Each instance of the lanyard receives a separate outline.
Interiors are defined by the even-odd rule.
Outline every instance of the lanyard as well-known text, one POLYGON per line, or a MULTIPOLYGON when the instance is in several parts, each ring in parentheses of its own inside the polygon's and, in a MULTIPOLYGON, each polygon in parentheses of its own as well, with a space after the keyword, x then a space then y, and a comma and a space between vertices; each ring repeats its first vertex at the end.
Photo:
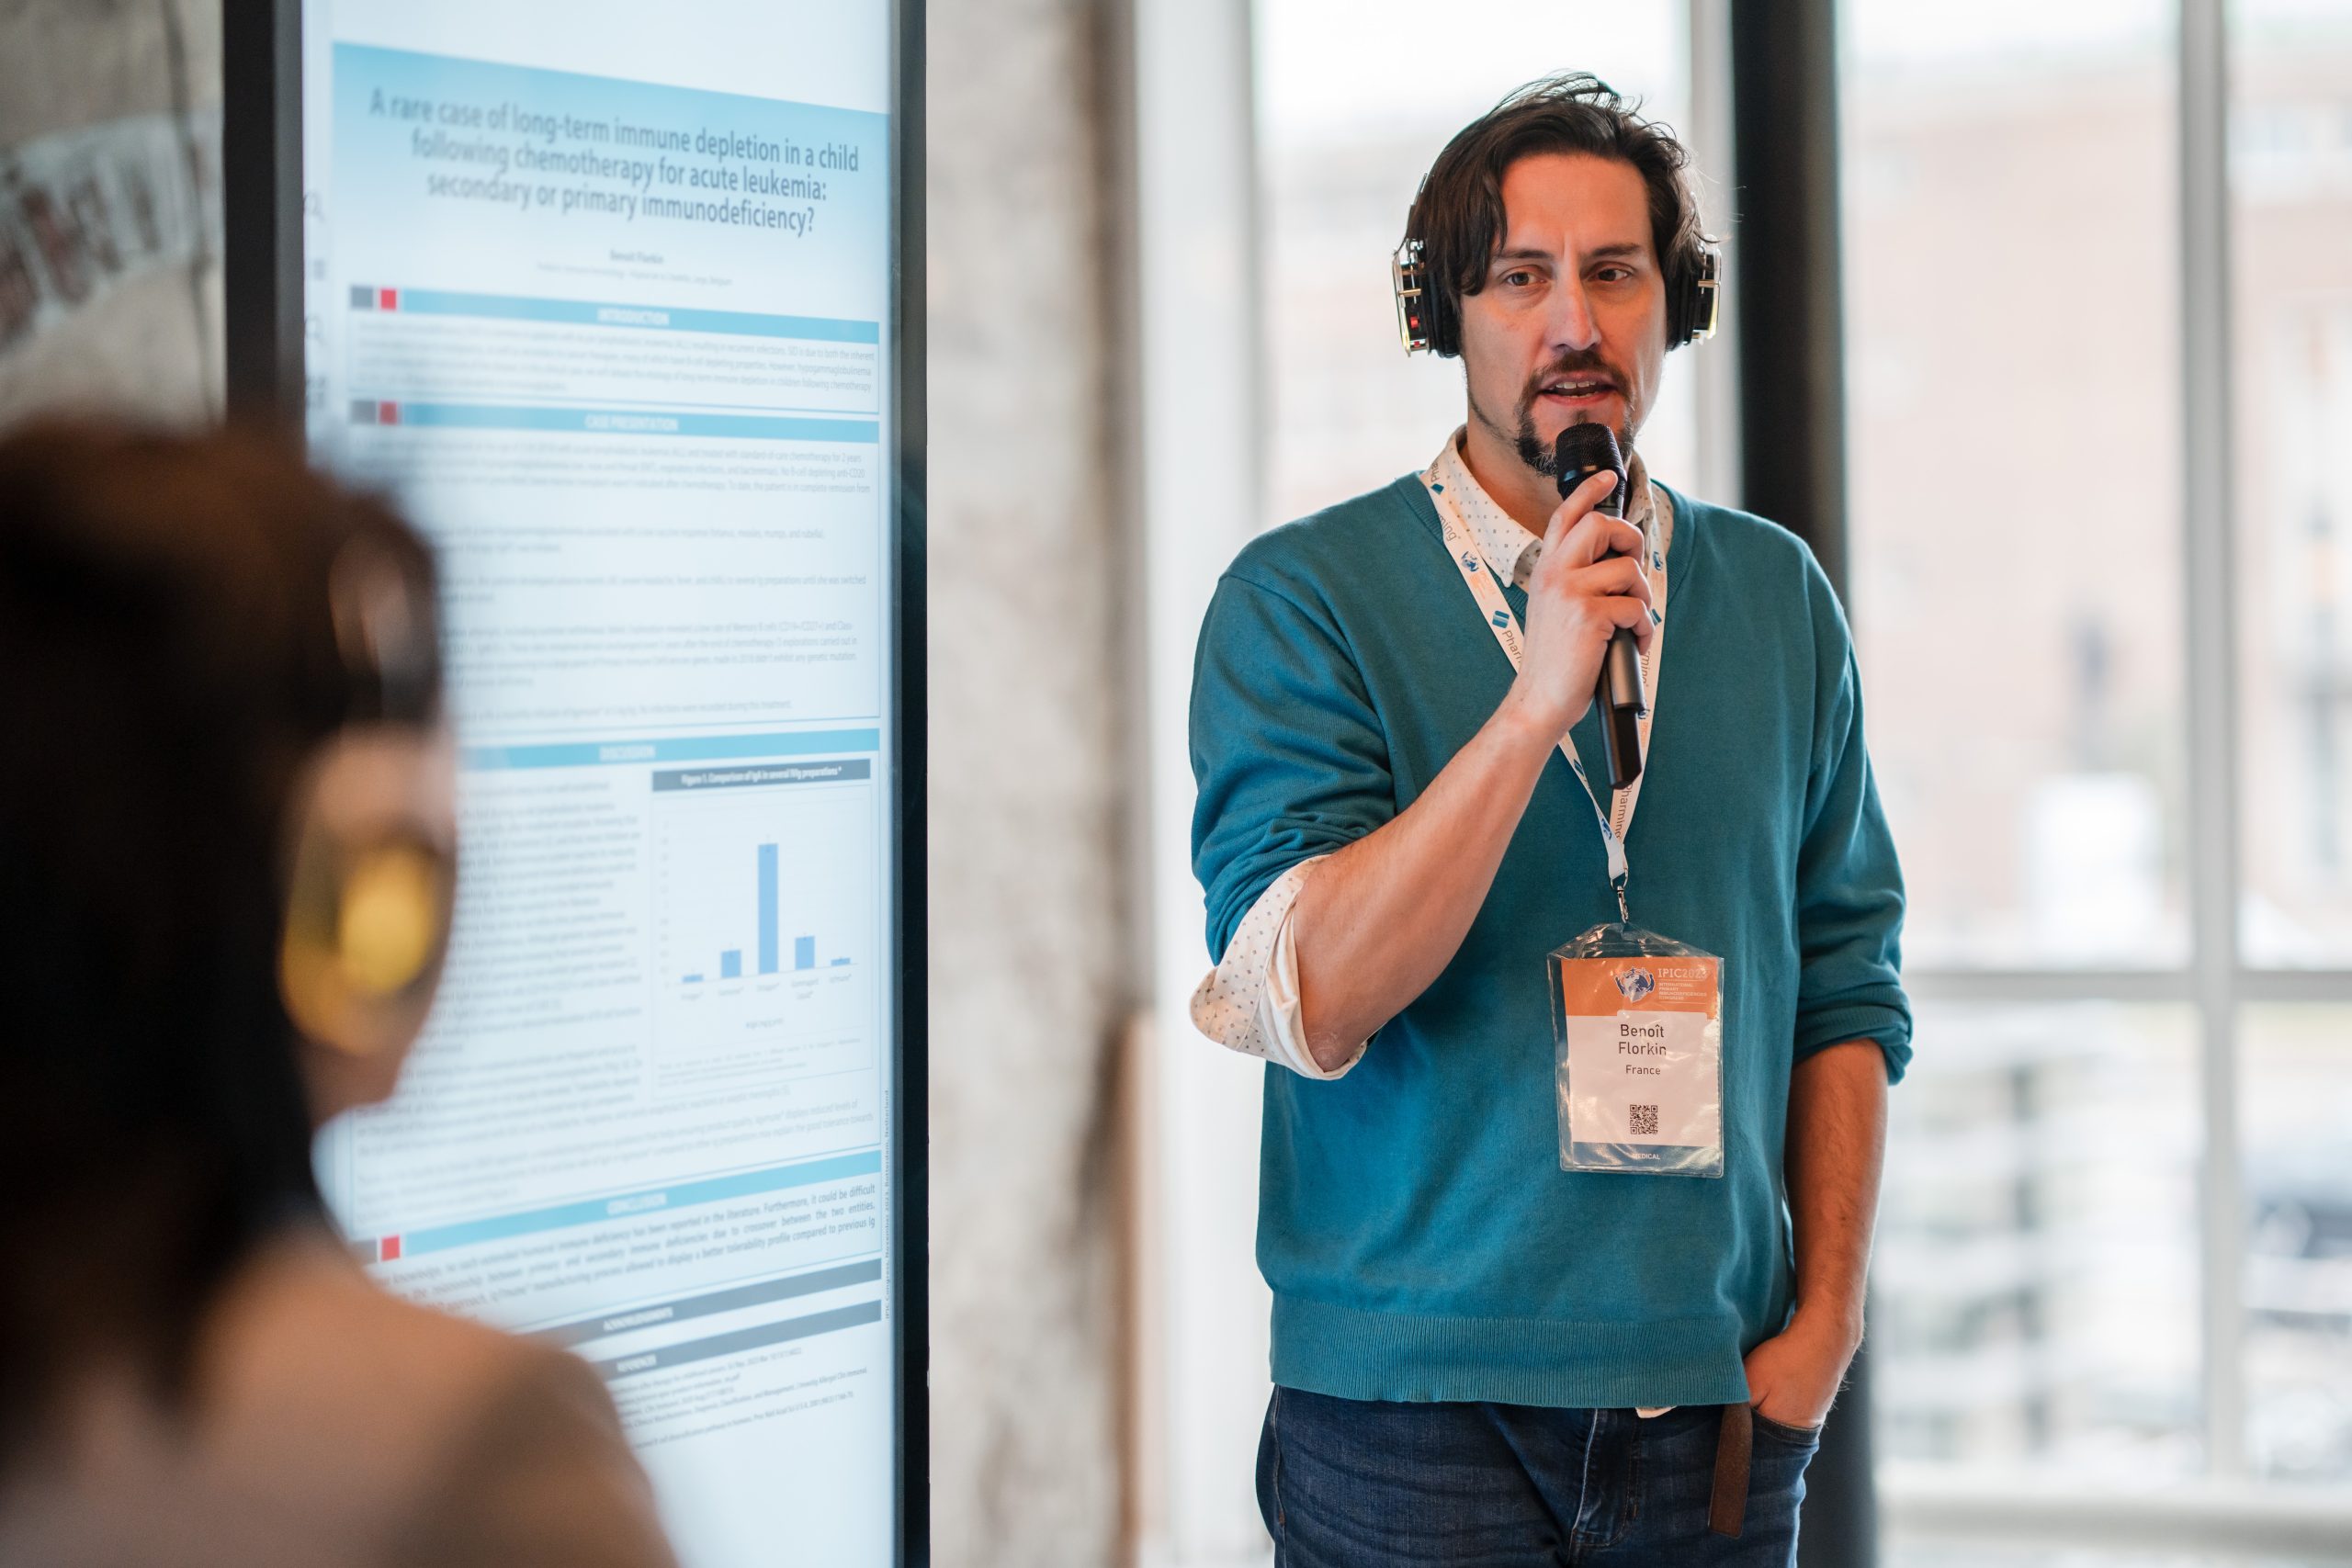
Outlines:
MULTIPOLYGON (((1439 515, 1449 555, 1461 572, 1482 618, 1517 672, 1523 665, 1523 630, 1501 592, 1498 573, 1487 560, 1438 471, 1443 458, 1422 477, 1439 515)), ((1591 805, 1604 841, 1611 883, 1623 919, 1632 924, 1625 896, 1630 872, 1624 843, 1646 771, 1615 796, 1611 811, 1603 811, 1569 736, 1564 735, 1557 745, 1591 805)), ((1668 584, 1664 553, 1657 546, 1655 502, 1643 536, 1657 619, 1644 666, 1645 686, 1649 695, 1649 710, 1638 722, 1640 743, 1645 759, 1658 698, 1657 671, 1662 662, 1668 584)))

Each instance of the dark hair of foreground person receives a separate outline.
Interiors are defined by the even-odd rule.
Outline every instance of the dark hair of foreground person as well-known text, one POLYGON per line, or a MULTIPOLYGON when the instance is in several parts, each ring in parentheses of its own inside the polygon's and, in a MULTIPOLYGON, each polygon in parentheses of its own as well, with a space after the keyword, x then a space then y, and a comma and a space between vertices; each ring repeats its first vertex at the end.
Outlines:
POLYGON ((256 435, 180 437, 88 423, 49 423, 0 442, 0 874, 13 934, 0 943, 0 1255, 17 1261, 0 1294, 0 1456, 24 1439, 68 1370, 94 1352, 127 1357, 168 1403, 187 1371, 187 1338, 211 1296, 262 1235, 318 1209, 310 1156, 311 1122, 277 981, 282 824, 303 758, 351 717, 329 608, 328 572, 345 541, 367 535, 429 581, 430 558, 410 528, 379 502, 342 491, 256 435))
POLYGON ((430 550, 387 504, 346 490, 259 433, 175 434, 87 420, 37 423, 0 436, 0 1562, 80 1568, 173 1564, 672 1568, 651 1495, 601 1379, 573 1356, 401 1300, 372 1282, 334 1234, 311 1171, 313 1133, 334 1114, 389 1097, 436 987, 456 868, 455 766, 438 690, 438 615, 430 550), (435 874, 407 927, 355 915, 351 892, 403 841, 423 846, 435 874), (390 950, 367 935, 424 931, 431 951, 356 1007, 355 983, 302 979, 390 950))

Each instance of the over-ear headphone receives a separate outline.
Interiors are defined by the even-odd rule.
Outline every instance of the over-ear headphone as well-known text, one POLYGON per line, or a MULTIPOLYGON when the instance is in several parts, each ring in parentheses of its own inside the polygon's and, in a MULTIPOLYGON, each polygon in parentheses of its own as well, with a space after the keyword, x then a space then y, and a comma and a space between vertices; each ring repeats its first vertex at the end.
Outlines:
POLYGON ((280 987, 288 1015, 305 1037, 350 1055, 368 1056, 402 1048, 414 1039, 429 1011, 447 952, 455 898, 454 752, 442 711, 438 631, 429 588, 380 542, 359 536, 342 547, 328 576, 334 638, 349 689, 346 723, 304 761, 289 812, 286 904, 279 960, 280 987))
POLYGON ((1716 245, 1702 240, 1695 243, 1684 265, 1667 277, 1668 294, 1668 343, 1669 350, 1706 340, 1715 333, 1719 316, 1721 254, 1716 245))
MULTIPOLYGON (((1459 299, 1439 297, 1431 281, 1421 239, 1408 234, 1392 257, 1392 278, 1403 345, 1408 353, 1434 352, 1446 357, 1459 355, 1459 299)), ((1720 250, 1702 239, 1668 262, 1665 281, 1668 310, 1667 346, 1670 350, 1711 337, 1717 325, 1720 294, 1720 250)))

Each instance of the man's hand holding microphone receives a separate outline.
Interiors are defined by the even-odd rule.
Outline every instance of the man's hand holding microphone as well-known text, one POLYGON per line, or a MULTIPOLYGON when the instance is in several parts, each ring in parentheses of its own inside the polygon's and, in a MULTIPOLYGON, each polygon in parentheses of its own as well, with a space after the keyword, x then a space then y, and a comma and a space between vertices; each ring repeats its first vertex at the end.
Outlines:
POLYGON ((1598 510, 1621 483, 1618 474, 1603 468, 1566 495, 1548 521, 1540 558, 1527 586, 1523 663, 1504 706, 1556 743, 1584 715, 1593 700, 1613 634, 1629 631, 1645 655, 1655 634, 1653 593, 1643 563, 1644 536, 1633 525, 1598 510))

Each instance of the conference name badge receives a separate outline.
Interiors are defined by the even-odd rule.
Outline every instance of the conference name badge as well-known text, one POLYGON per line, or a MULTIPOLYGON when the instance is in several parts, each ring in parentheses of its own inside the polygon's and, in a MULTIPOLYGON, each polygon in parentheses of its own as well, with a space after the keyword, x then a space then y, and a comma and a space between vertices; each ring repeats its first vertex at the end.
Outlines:
POLYGON ((1596 927, 1553 953, 1547 961, 1555 1025, 1560 1165, 1565 1170, 1714 1177, 1724 1174, 1722 1060, 1722 959, 1622 922, 1596 927))

